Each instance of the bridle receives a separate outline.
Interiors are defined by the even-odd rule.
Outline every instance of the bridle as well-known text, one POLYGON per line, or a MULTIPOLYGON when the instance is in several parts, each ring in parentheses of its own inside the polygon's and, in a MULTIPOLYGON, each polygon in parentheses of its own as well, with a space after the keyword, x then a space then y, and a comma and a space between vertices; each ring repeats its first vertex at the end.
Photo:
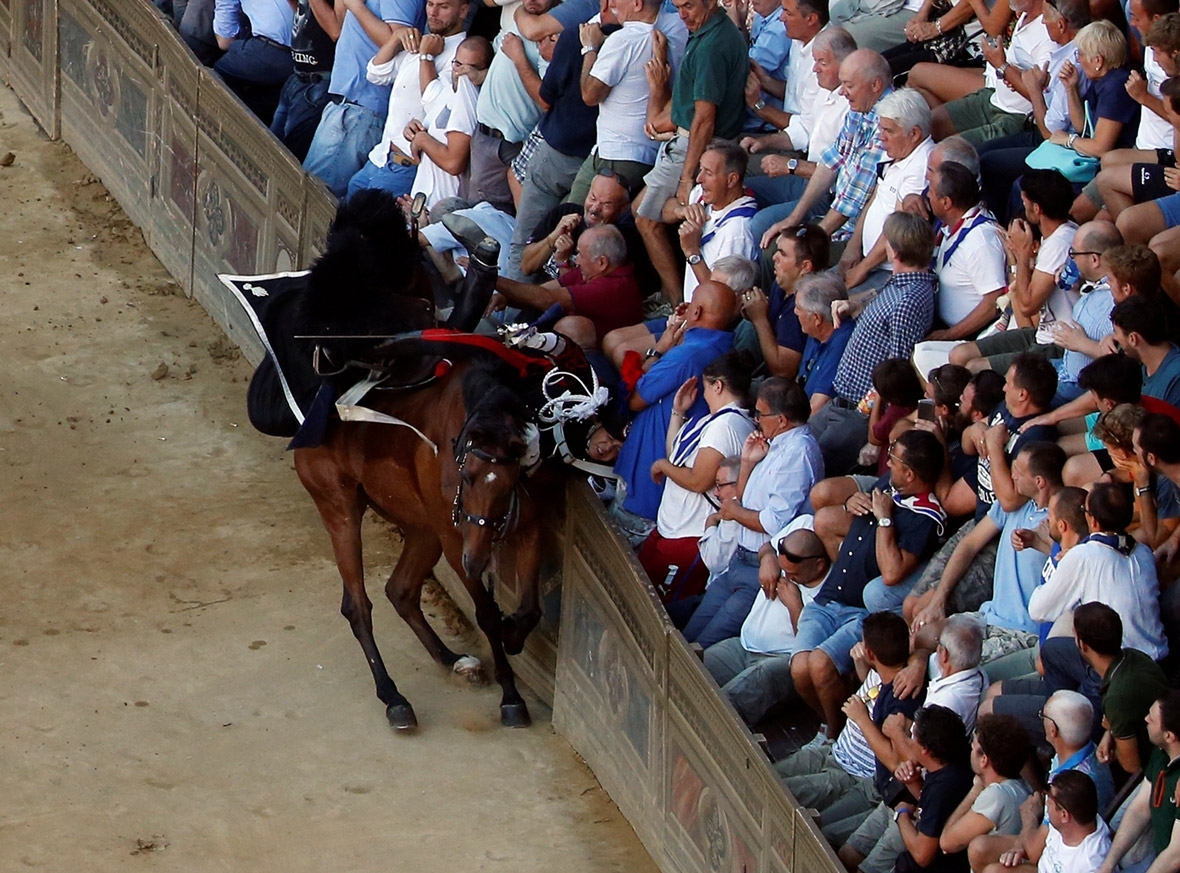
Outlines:
POLYGON ((455 527, 459 527, 463 524, 471 524, 481 528, 491 528, 493 532, 493 542, 501 541, 514 530, 519 519, 520 505, 516 487, 511 493, 507 510, 499 517, 488 517, 467 512, 462 505, 464 481, 462 474, 468 455, 472 455, 492 465, 508 465, 516 462, 506 458, 498 457, 483 449, 473 445, 472 441, 466 434, 471 421, 469 416, 455 442, 455 458, 460 474, 452 509, 452 522, 455 527))

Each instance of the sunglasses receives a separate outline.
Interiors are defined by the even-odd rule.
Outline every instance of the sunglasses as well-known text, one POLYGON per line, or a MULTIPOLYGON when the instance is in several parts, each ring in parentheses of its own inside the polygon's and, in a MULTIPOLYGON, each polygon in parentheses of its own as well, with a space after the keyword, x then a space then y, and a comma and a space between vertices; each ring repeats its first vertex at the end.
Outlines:
POLYGON ((780 543, 778 550, 778 554, 793 564, 800 564, 806 561, 819 558, 819 555, 798 555, 792 552, 784 545, 780 543))
POLYGON ((624 188, 629 192, 632 190, 631 181, 628 177, 620 173, 609 167, 603 167, 597 171, 596 175, 606 178, 615 180, 624 188))

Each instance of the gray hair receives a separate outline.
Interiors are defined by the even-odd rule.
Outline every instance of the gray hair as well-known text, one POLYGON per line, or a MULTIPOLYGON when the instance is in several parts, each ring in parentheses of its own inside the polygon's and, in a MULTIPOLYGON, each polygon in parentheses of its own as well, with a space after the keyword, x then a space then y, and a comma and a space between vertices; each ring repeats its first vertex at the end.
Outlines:
POLYGON ((978 178, 980 171, 980 161, 978 153, 974 146, 961 136, 956 134, 946 138, 937 144, 936 148, 942 157, 942 161, 953 161, 964 166, 978 178))
POLYGON ((858 48, 855 38, 846 30, 839 27, 829 26, 817 34, 813 39, 813 51, 823 49, 831 52, 835 59, 837 66, 850 54, 858 48))
POLYGON ((883 92, 891 87, 893 79, 892 71, 888 61, 878 52, 867 49, 859 49, 853 54, 857 55, 859 73, 863 77, 862 81, 867 84, 875 79, 881 82, 883 92))
POLYGON ((713 277, 720 273, 728 279, 726 283, 735 293, 744 291, 753 287, 757 281, 758 273, 758 268, 751 259, 738 255, 731 255, 718 259, 712 266, 713 277))
POLYGON ((820 315, 826 322, 832 322, 832 303, 839 300, 848 300, 848 293, 842 280, 828 272, 805 274, 795 281, 796 304, 803 311, 820 315))
POLYGON ((918 127, 924 138, 930 136, 931 124, 931 111, 925 99, 913 88, 902 88, 892 91, 880 100, 877 107, 877 116, 895 121, 906 132, 918 127))
POLYGON ((582 255, 592 260, 605 256, 612 267, 617 267, 624 263, 627 257, 627 248, 625 240, 620 230, 615 225, 603 225, 587 229, 583 234, 583 240, 580 244, 586 247, 580 251, 582 255))
POLYGON ((939 642, 946 650, 949 663, 955 671, 976 668, 981 663, 983 640, 983 628, 980 621, 971 615, 962 614, 951 616, 947 621, 939 637, 939 642))
POLYGON ((1093 706, 1090 700, 1077 691, 1067 690, 1059 690, 1050 696, 1043 707, 1042 712, 1056 724, 1063 741, 1072 748, 1081 748, 1089 740, 1093 727, 1093 706))

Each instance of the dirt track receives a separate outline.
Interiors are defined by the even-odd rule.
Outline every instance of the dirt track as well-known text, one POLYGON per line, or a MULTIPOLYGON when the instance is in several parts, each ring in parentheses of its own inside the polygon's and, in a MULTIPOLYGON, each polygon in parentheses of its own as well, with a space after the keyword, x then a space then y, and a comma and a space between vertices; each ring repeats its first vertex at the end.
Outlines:
MULTIPOLYGON (((443 677, 383 598, 375 606, 378 642, 401 689, 415 704, 422 727, 417 737, 396 736, 387 725, 359 648, 339 612, 339 585, 326 537, 279 441, 260 436, 244 420, 244 394, 250 371, 200 307, 182 297, 124 215, 64 145, 46 141, 9 91, 0 88, 0 154, 16 154, 10 167, 0 158, 0 269, 7 280, 0 334, 0 491, 5 503, 0 539, 0 869, 229 871, 655 871, 630 828, 531 696, 534 728, 510 732, 498 727, 498 688, 474 689, 443 677)), ((383 530, 369 527, 370 589, 376 602, 395 546, 383 530)))

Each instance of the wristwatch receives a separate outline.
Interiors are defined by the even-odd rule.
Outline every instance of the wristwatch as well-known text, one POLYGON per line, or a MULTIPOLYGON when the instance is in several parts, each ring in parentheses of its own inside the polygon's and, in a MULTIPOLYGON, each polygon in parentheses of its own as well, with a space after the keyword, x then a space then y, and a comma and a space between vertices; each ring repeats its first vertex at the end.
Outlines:
POLYGON ((766 108, 766 102, 760 98, 752 107, 753 112, 759 112, 766 108))
POLYGON ((598 48, 594 46, 582 46, 581 51, 581 55, 585 56, 586 55, 593 52, 597 52, 598 48))
POLYGON ((795 158, 788 159, 787 166, 788 174, 794 175, 796 171, 799 164, 799 160, 795 158))
POLYGON ((893 526, 893 519, 890 517, 886 517, 878 519, 878 526, 882 528, 887 528, 893 526))
POLYGON ((1148 486, 1136 487, 1134 489, 1136 497, 1152 494, 1152 489, 1150 485, 1146 485, 1148 486))
POLYGON ((659 351, 656 348, 652 347, 646 351, 644 355, 645 359, 657 359, 661 357, 663 353, 659 351))
POLYGON ((893 818, 893 822, 898 822, 899 818, 903 812, 911 816, 913 815, 913 811, 909 806, 901 805, 894 811, 893 818))
POLYGON ((1006 80, 1006 74, 1009 68, 1010 64, 1006 62, 1002 66, 997 69, 997 76, 999 80, 1006 80))
POLYGON ((686 258, 687 263, 691 266, 694 266, 701 263, 703 259, 699 253, 688 255, 686 258))

